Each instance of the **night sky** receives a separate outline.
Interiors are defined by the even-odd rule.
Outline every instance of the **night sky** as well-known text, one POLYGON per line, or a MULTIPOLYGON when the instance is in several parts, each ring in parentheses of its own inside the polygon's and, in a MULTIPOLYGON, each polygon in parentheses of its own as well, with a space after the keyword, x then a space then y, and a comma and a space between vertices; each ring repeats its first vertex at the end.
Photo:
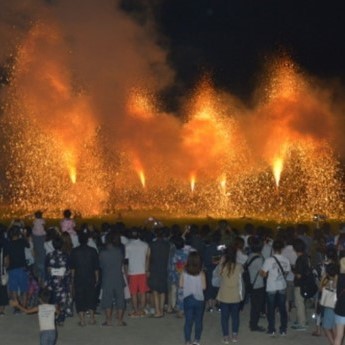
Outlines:
MULTIPOLYGON (((287 53, 307 72, 323 79, 336 79, 345 84, 345 1, 285 0, 165 0, 154 2, 153 11, 158 28, 163 35, 162 42, 169 50, 169 62, 177 72, 177 84, 181 87, 180 91, 193 85, 199 79, 201 74, 206 71, 211 73, 217 86, 230 90, 238 96, 245 99, 250 97, 264 64, 276 54, 287 53)), ((141 11, 140 1, 123 0, 122 5, 128 11, 141 11)))

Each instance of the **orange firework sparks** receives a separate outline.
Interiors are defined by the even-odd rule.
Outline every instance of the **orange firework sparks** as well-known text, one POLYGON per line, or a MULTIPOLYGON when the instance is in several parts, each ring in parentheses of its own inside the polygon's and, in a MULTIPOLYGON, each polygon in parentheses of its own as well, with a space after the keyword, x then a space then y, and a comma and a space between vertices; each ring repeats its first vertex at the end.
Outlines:
POLYGON ((224 175, 222 175, 220 181, 220 185, 221 189, 225 194, 226 190, 226 176, 224 175))
POLYGON ((74 184, 76 183, 77 177, 76 160, 75 155, 72 150, 68 150, 68 149, 64 152, 63 156, 71 182, 74 184))
POLYGON ((282 171, 283 169, 284 163, 282 158, 280 157, 278 157, 274 160, 272 170, 273 168, 273 173, 277 188, 278 187, 279 187, 280 180, 282 171))
POLYGON ((191 192, 193 193, 195 189, 196 179, 196 177, 194 173, 192 173, 190 179, 190 184, 191 192))
POLYGON ((146 186, 146 180, 145 175, 143 170, 139 170, 141 171, 138 171, 138 173, 141 183, 144 189, 146 186))
POLYGON ((133 89, 130 93, 127 103, 127 109, 130 115, 141 119, 148 120, 153 118, 156 111, 154 104, 154 100, 152 95, 145 91, 138 89, 133 89))

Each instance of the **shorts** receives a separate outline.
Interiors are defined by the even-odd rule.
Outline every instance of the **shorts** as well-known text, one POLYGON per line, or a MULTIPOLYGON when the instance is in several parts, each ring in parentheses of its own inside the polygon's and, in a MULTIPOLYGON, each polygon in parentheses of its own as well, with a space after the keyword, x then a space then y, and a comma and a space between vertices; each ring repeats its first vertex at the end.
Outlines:
POLYGON ((90 285, 89 286, 85 285, 81 285, 77 284, 79 285, 75 285, 75 305, 77 313, 81 312, 85 312, 89 310, 96 310, 97 304, 97 300, 96 289, 94 286, 90 285))
POLYGON ((322 322, 322 327, 327 330, 333 329, 335 325, 335 316, 334 309, 332 308, 324 307, 323 317, 322 322))
POLYGON ((145 293, 148 291, 149 291, 147 283, 147 278, 146 274, 138 274, 136 275, 130 275, 128 276, 129 282, 129 288, 131 295, 139 293, 145 293))
POLYGON ((342 316, 335 314, 335 324, 338 325, 345 325, 345 316, 342 316))
POLYGON ((25 293, 28 291, 29 285, 28 275, 25 269, 26 268, 15 268, 17 269, 8 270, 9 279, 8 282, 8 290, 11 292, 16 292, 20 291, 20 293, 25 293))
POLYGON ((101 308, 104 309, 110 309, 112 308, 114 303, 116 309, 123 310, 125 309, 124 287, 120 286, 116 287, 110 287, 112 288, 107 287, 103 288, 102 292, 101 303, 101 308))

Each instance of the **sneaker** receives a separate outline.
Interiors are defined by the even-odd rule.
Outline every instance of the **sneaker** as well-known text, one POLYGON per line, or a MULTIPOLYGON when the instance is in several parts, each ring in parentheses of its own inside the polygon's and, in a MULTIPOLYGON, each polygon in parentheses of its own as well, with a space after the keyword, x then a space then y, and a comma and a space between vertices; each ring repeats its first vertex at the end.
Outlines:
POLYGON ((207 313, 208 312, 212 313, 214 310, 212 307, 210 307, 207 309, 207 313))
POLYGON ((269 335, 267 336, 274 337, 275 337, 275 332, 270 332, 268 331, 265 333, 269 335))
POLYGON ((255 332, 265 332, 266 330, 264 327, 258 326, 254 328, 249 329, 252 331, 255 332))
POLYGON ((196 340, 193 340, 195 341, 191 344, 194 345, 200 345, 200 342, 196 340))
POLYGON ((224 337, 222 341, 224 344, 229 344, 230 343, 229 338, 230 337, 224 337))
POLYGON ((231 342, 236 343, 238 342, 238 338, 237 335, 233 335, 232 339, 231 337, 231 342))
POLYGON ((297 331, 305 331, 308 329, 304 326, 300 325, 296 324, 298 325, 292 325, 291 328, 297 331))
POLYGON ((280 332, 280 336, 285 337, 286 336, 286 332, 280 332))

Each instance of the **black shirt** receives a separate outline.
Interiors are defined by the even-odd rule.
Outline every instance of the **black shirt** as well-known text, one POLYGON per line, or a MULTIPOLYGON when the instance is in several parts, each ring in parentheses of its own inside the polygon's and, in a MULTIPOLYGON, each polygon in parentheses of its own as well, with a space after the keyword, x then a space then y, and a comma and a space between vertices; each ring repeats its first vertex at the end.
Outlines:
POLYGON ((20 238, 20 239, 10 241, 7 248, 7 252, 9 257, 9 265, 8 270, 10 270, 18 268, 22 268, 26 267, 25 248, 29 248, 30 247, 28 242, 24 239, 20 238))
POLYGON ((309 259, 307 255, 305 254, 299 256, 298 257, 295 264, 294 273, 295 273, 294 284, 296 287, 300 287, 303 279, 310 273, 309 259), (296 275, 301 275, 300 279, 296 277, 296 275))
POLYGON ((78 285, 95 285, 96 281, 95 280, 95 273, 99 268, 99 263, 97 251, 93 248, 87 245, 81 245, 72 250, 70 259, 71 269, 75 270, 74 277, 74 283, 78 285))
POLYGON ((337 300, 335 308, 335 314, 345 317, 345 274, 339 274, 338 278, 337 287, 337 300))

